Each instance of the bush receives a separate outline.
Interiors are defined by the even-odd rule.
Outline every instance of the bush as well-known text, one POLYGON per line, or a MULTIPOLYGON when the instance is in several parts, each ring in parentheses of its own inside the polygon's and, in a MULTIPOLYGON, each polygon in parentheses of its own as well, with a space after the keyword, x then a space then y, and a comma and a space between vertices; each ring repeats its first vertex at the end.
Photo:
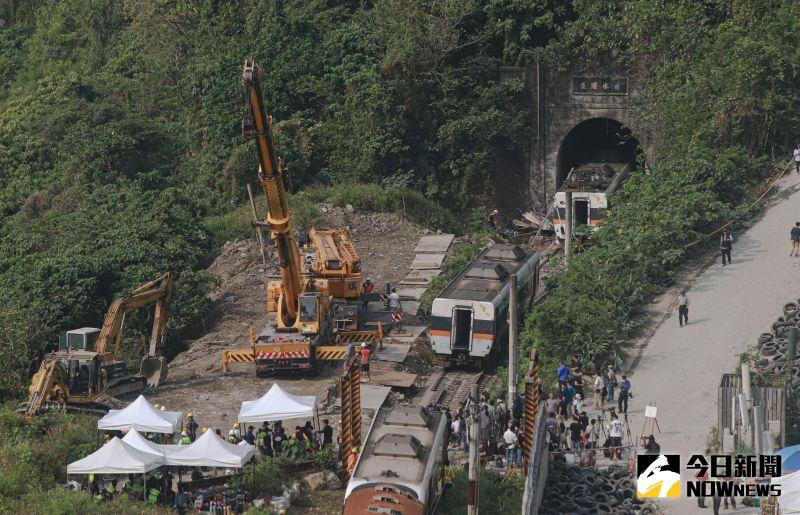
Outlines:
MULTIPOLYGON (((481 469, 479 484, 479 511, 483 513, 499 514, 516 513, 520 511, 524 490, 524 476, 518 475, 505 476, 496 471, 488 469, 481 469)), ((453 485, 445 491, 437 509, 437 514, 448 515, 459 515, 464 514, 468 488, 468 473, 460 468, 454 470, 453 485)))
POLYGON ((248 464, 244 469, 243 473, 233 478, 231 482, 232 486, 236 488, 246 488, 251 490, 255 496, 260 496, 267 495, 271 496, 280 495, 287 483, 287 478, 279 464, 273 459, 266 457, 258 457, 255 463, 248 464))

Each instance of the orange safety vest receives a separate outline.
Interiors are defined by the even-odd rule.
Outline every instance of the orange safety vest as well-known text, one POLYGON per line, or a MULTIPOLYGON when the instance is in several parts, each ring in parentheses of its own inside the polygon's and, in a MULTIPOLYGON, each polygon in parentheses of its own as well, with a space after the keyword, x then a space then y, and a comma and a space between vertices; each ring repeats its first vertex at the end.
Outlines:
POLYGON ((360 357, 360 363, 363 365, 368 364, 369 358, 369 348, 365 348, 361 350, 360 357))

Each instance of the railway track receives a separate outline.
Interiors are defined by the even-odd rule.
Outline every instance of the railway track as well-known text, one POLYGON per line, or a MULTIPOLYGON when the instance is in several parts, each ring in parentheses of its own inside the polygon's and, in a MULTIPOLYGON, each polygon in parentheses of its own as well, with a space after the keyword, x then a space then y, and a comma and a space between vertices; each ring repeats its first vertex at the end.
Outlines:
POLYGON ((458 370, 446 370, 442 368, 437 368, 429 379, 427 388, 421 397, 423 406, 436 405, 447 408, 452 412, 464 407, 469 396, 472 386, 477 384, 480 392, 491 377, 481 372, 458 370))

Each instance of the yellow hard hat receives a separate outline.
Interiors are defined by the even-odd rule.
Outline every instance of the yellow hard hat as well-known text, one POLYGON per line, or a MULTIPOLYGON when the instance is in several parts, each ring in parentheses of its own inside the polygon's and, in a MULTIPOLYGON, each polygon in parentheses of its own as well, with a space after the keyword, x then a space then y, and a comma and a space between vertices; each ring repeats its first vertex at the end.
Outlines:
POLYGON ((492 212, 492 214, 497 214, 500 212, 496 209, 493 209, 492 212))
POLYGON ((160 407, 160 404, 155 404, 154 407, 156 409, 160 409, 161 405, 160 407))
POLYGON ((203 433, 207 431, 207 428, 205 427, 203 427, 201 431, 203 433))
POLYGON ((233 427, 236 429, 238 429, 240 427, 239 423, 235 423, 233 427))
POLYGON ((193 417, 193 413, 191 412, 190 411, 187 415, 187 417, 191 418, 193 417))

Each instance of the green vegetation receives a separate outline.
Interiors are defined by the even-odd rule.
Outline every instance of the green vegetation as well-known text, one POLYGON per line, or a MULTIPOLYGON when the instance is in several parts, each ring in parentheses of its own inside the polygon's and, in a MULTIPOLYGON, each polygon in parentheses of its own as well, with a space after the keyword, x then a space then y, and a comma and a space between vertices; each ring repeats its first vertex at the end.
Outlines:
MULTIPOLYGON (((505 513, 515 513, 519 511, 522 501, 524 490, 524 476, 518 475, 505 476, 494 470, 488 469, 481 469, 479 485, 479 508, 481 512, 498 514, 505 513)), ((453 485, 445 491, 436 512, 445 515, 463 514, 465 510, 465 499, 467 499, 468 483, 468 474, 462 469, 456 469, 454 473, 453 485)))
POLYGON ((800 8, 794 2, 780 1, 766 3, 749 0, 705 3, 685 2, 658 4, 644 0, 621 2, 574 2, 580 17, 565 26, 564 37, 548 49, 553 64, 560 55, 627 66, 636 72, 635 80, 645 86, 640 116, 657 129, 658 159, 653 169, 633 175, 616 198, 614 212, 596 235, 594 247, 570 263, 569 271, 553 277, 555 288, 527 319, 522 341, 539 348, 548 368, 559 358, 577 352, 594 364, 618 360, 623 344, 637 334, 639 315, 655 293, 673 280, 675 269, 704 246, 690 244, 740 213, 742 200, 748 198, 754 186, 786 165, 790 150, 800 135, 795 121, 800 114, 795 95, 800 81, 800 44, 796 21, 800 8))
POLYGON ((51 513, 58 514, 87 513, 108 513, 133 514, 158 512, 135 500, 128 499, 123 496, 111 503, 98 503, 83 492, 72 492, 58 486, 66 483, 66 465, 93 452, 102 441, 102 435, 96 430, 96 417, 78 416, 51 413, 37 417, 33 422, 27 423, 22 416, 14 411, 12 405, 8 403, 0 406, 0 513, 51 513))

